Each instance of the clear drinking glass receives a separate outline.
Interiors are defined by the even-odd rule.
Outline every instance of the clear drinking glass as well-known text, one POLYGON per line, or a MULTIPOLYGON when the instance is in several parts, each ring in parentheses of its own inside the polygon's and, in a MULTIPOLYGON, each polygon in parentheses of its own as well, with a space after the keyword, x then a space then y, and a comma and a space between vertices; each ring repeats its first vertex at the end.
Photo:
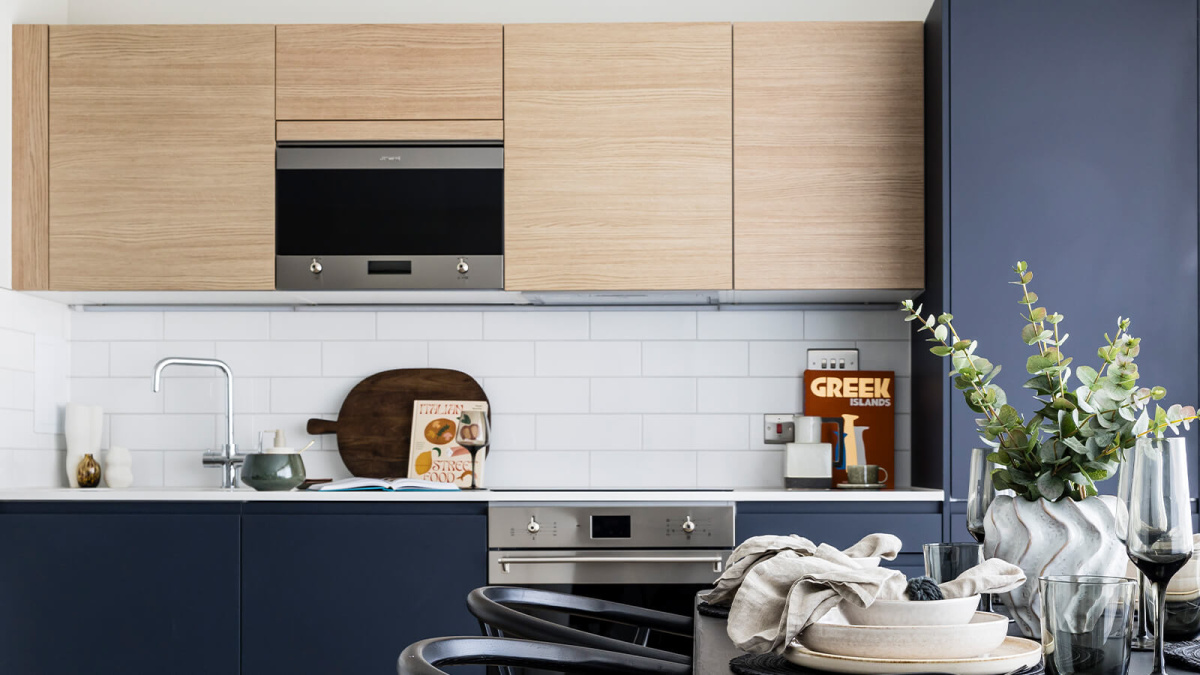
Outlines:
MULTIPOLYGON (((989 448, 973 448, 971 452, 968 498, 967 505, 967 529, 977 542, 983 543, 985 534, 984 520, 988 509, 996 496, 991 473, 997 466, 986 458, 993 451, 989 448)), ((991 594, 984 594, 981 600, 981 610, 989 612, 993 611, 991 594)))
POLYGON ((1121 577, 1058 575, 1039 577, 1042 607, 1042 645, 1047 675, 1123 675, 1127 673, 1131 655, 1131 643, 1136 581, 1121 577))
MULTIPOLYGON (((1145 577, 1139 569, 1137 573, 1138 588, 1137 599, 1138 608, 1131 648, 1140 651, 1152 650, 1155 644, 1153 627, 1156 623, 1157 608, 1150 588, 1146 583, 1145 577)), ((1129 449, 1118 473, 1118 501, 1116 519, 1117 536, 1123 544, 1127 542, 1130 497, 1137 452, 1136 449, 1129 449)))
POLYGON ((472 411, 463 413, 466 421, 460 420, 456 434, 455 442, 468 451, 471 457, 471 484, 469 489, 477 488, 477 475, 478 471, 477 454, 490 444, 490 426, 488 413, 472 411))
MULTIPOLYGON (((1129 501, 1127 551, 1130 558, 1153 585, 1157 608, 1164 607, 1167 586, 1171 578, 1192 556, 1193 549, 1185 438, 1175 437, 1164 439, 1143 438, 1138 440, 1129 501)), ((1163 644, 1165 635, 1160 622, 1155 631, 1154 668, 1151 675, 1164 675, 1163 644)))
POLYGON ((984 560, 982 543, 966 543, 956 542, 954 543, 931 543, 923 545, 925 572, 934 582, 939 584, 955 580, 965 571, 981 564, 984 560))

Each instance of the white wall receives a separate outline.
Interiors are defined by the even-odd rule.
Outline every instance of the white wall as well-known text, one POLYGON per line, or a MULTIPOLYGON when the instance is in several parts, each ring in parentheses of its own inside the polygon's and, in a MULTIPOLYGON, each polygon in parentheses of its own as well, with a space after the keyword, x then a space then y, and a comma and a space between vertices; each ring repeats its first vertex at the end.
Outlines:
MULTIPOLYGON (((236 442, 248 450, 260 429, 284 428, 291 444, 306 444, 305 422, 311 417, 335 419, 345 395, 362 377, 395 367, 445 367, 461 369, 481 381, 492 403, 495 435, 486 475, 494 487, 782 487, 782 447, 762 444, 761 414, 800 412, 806 348, 859 347, 863 369, 895 370, 897 473, 899 484, 909 483, 909 326, 897 311, 580 310, 520 309, 408 311, 75 312, 72 317, 71 399, 107 409, 104 446, 121 445, 132 449, 137 485, 213 485, 217 474, 201 467, 200 450, 224 443, 224 381, 206 370, 179 368, 167 372, 160 395, 151 391, 152 364, 164 356, 215 357, 228 361, 235 374, 236 442)), ((311 476, 348 476, 330 435, 304 454, 311 476)))
POLYGON ((895 20, 924 20, 932 0, 156 0, 69 0, 70 23, 282 23, 315 22, 341 23, 364 22, 592 22, 641 21, 895 20))

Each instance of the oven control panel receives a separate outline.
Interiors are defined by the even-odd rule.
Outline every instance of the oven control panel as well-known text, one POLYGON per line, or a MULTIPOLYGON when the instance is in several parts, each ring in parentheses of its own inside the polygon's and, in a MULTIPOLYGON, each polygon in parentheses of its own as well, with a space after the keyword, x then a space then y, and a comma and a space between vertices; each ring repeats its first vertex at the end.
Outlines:
POLYGON ((531 503, 527 504, 494 504, 488 508, 489 549, 524 548, 721 548, 734 546, 734 506, 730 503, 692 503, 573 505, 531 503))

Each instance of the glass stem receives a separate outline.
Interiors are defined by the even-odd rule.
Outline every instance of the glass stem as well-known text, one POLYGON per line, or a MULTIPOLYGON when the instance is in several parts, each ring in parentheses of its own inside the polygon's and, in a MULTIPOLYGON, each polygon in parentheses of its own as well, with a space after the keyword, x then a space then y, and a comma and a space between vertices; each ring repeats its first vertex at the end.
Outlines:
POLYGON ((1154 589, 1156 593, 1157 602, 1156 609, 1157 613, 1156 622, 1154 660, 1152 675, 1166 675, 1164 660, 1164 644, 1165 632, 1163 629, 1163 611, 1165 608, 1165 600, 1167 583, 1163 582, 1154 584, 1154 589))
POLYGON ((1143 642, 1149 640, 1151 636, 1150 626, 1151 622, 1150 616, 1152 599, 1146 586, 1146 580, 1144 574, 1139 570, 1137 573, 1138 582, 1139 586, 1138 590, 1140 603, 1140 610, 1138 613, 1137 640, 1143 642))

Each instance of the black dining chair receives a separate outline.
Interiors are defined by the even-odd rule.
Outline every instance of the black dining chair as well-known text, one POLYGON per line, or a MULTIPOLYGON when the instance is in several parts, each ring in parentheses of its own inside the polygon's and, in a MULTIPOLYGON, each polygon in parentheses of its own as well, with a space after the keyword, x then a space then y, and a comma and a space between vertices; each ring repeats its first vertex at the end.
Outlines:
POLYGON ((448 675, 438 666, 475 665, 536 668, 575 675, 691 675, 691 666, 683 664, 581 646, 492 637, 444 637, 423 640, 409 645, 400 655, 397 666, 397 675, 448 675))
POLYGON ((687 666, 691 665, 691 656, 646 646, 651 632, 658 632, 692 638, 694 631, 693 618, 604 600, 538 589, 498 586, 486 586, 471 591, 467 599, 468 609, 479 621, 485 635, 495 637, 510 637, 591 648, 687 666), (636 631, 631 642, 589 632, 534 616, 531 611, 571 616, 630 626, 636 631))

